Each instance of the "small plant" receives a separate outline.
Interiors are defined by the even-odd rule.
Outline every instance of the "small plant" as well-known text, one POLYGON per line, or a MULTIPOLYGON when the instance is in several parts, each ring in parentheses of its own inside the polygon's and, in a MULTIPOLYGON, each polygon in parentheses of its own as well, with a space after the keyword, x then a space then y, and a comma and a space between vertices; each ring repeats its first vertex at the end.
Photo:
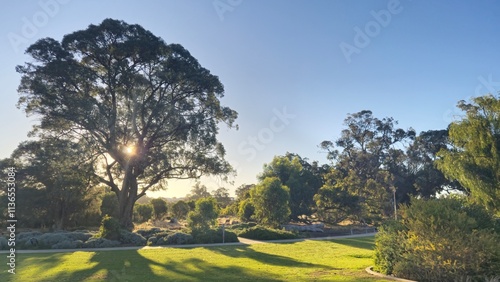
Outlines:
POLYGON ((288 231, 273 229, 260 226, 256 226, 246 229, 239 233, 239 236, 244 238, 258 240, 274 240, 291 239, 295 239, 299 237, 295 233, 288 231))
POLYGON ((120 236, 119 241, 123 244, 138 246, 142 246, 146 245, 147 239, 142 236, 139 234, 131 232, 124 230, 120 230, 120 236))
POLYGON ((101 224, 99 231, 100 232, 93 237, 98 238, 103 238, 111 240, 118 240, 120 236, 120 225, 118 221, 114 218, 107 215, 102 219, 101 224))
POLYGON ((81 246, 84 248, 104 248, 115 247, 120 245, 120 243, 119 241, 104 239, 106 238, 92 238, 90 239, 81 246))

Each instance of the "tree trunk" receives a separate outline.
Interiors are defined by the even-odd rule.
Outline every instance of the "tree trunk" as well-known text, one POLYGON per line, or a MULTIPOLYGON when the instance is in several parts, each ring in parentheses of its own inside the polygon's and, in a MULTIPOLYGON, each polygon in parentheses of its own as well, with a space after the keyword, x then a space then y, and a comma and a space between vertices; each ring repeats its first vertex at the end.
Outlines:
POLYGON ((121 226, 126 229, 130 231, 133 229, 133 224, 132 219, 133 213, 133 209, 136 199, 138 186, 136 176, 134 176, 132 172, 132 167, 126 170, 124 179, 121 190, 118 195, 119 207, 119 221, 121 226))

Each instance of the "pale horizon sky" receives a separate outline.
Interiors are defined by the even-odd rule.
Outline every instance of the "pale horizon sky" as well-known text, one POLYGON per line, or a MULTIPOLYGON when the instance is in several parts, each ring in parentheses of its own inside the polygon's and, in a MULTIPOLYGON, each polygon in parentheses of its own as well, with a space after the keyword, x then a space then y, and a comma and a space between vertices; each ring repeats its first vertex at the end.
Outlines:
MULTIPOLYGON (((181 44, 225 85, 225 96, 221 103, 239 112, 238 131, 221 126, 219 138, 226 148, 227 158, 239 171, 233 186, 210 178, 202 181, 210 190, 223 186, 232 191, 241 184, 255 183, 264 163, 269 163, 274 156, 290 152, 327 164, 326 155, 317 147, 321 141, 337 139, 343 127, 343 121, 348 114, 371 109, 377 118, 392 117, 405 129, 412 127, 418 132, 445 128, 459 112, 454 106, 460 100, 500 90, 500 69, 493 64, 500 58, 500 38, 494 35, 500 25, 500 4, 496 1, 443 1, 377 0, 373 1, 331 0, 308 1, 304 0, 166 0, 135 1, 125 0, 27 0, 9 2, 0 12, 2 24, 0 28, 2 61, 0 79, 3 86, 0 107, 2 137, 0 141, 0 158, 6 158, 26 136, 36 118, 28 117, 16 107, 20 78, 14 67, 30 60, 23 51, 40 38, 51 37, 60 41, 64 35, 101 22, 106 18, 120 19, 130 24, 139 24, 167 42, 181 44)), ((182 197, 188 193, 194 181, 170 183, 169 190, 149 196, 182 197)))

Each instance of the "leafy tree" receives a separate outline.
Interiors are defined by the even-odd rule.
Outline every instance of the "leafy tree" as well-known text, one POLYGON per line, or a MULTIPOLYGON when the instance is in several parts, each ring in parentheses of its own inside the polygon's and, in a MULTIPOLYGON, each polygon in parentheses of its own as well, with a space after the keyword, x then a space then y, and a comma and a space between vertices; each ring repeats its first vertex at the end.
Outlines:
POLYGON ((232 201, 230 197, 229 196, 229 191, 227 188, 221 187, 212 192, 212 196, 217 202, 219 206, 219 207, 223 208, 229 205, 231 202, 232 201))
POLYGON ((238 201, 250 198, 250 190, 256 186, 253 184, 241 184, 235 191, 236 197, 238 201))
POLYGON ((318 173, 318 168, 317 163, 309 164, 306 160, 295 154, 288 153, 284 156, 275 156, 270 164, 265 164, 263 173, 259 177, 260 181, 268 177, 277 177, 283 185, 287 186, 290 190, 290 202, 289 202, 291 213, 290 215, 291 219, 299 219, 299 216, 304 215, 311 215, 314 204, 313 196, 314 196, 322 185, 321 173, 318 173))
POLYGON ((93 171, 100 182, 109 186, 118 197, 120 225, 132 229, 132 212, 134 203, 150 189, 161 189, 168 178, 197 178, 204 174, 217 175, 232 172, 231 166, 224 160, 225 150, 216 138, 220 122, 232 127, 238 113, 229 108, 221 106, 219 98, 223 97, 224 89, 218 78, 200 65, 196 59, 179 44, 167 44, 160 38, 138 25, 130 25, 122 21, 107 19, 98 25, 91 25, 85 30, 78 31, 64 36, 61 42, 50 38, 41 39, 27 49, 26 54, 32 57, 32 61, 16 69, 23 76, 19 88, 20 98, 18 104, 28 114, 38 116, 41 122, 32 133, 41 136, 55 136, 84 143, 93 157, 94 165, 101 165, 102 169, 93 171))
POLYGON ((27 217, 33 217, 33 210, 40 209, 38 215, 46 217, 40 224, 47 224, 57 229, 65 229, 69 224, 77 225, 83 221, 88 209, 92 206, 95 199, 93 189, 95 182, 92 176, 93 168, 84 161, 87 156, 79 144, 65 140, 46 138, 36 141, 29 141, 21 143, 8 160, 4 160, 1 165, 15 167, 17 171, 16 175, 18 199, 22 201, 23 195, 27 197, 25 204, 18 211, 18 215, 22 215, 25 208, 27 217), (37 204, 29 203, 36 200, 37 204))
POLYGON ((134 211, 135 217, 137 222, 143 222, 147 221, 152 218, 153 214, 153 206, 150 204, 136 204, 134 207, 134 211))
POLYGON ((209 197, 207 198, 201 198, 196 201, 196 205, 194 211, 188 212, 188 225, 194 232, 201 231, 209 230, 210 226, 215 225, 219 212, 217 205, 217 203, 213 197, 209 197))
POLYGON ((290 197, 289 188, 281 184, 281 181, 276 177, 267 177, 260 182, 255 188, 251 190, 251 197, 255 210, 255 218, 262 223, 271 227, 277 227, 287 222, 290 214, 289 201, 290 197))
POLYGON ((191 192, 187 197, 189 200, 193 200, 196 202, 198 199, 210 197, 211 196, 207 189, 207 187, 199 182, 196 182, 194 186, 192 187, 191 192))
POLYGON ((190 209, 189 205, 185 202, 181 200, 172 205, 171 210, 172 213, 174 217, 180 219, 184 219, 187 215, 190 210, 190 209))
POLYGON ((165 216, 168 210, 166 201, 160 198, 155 198, 157 199, 151 199, 151 201, 150 202, 153 207, 153 211, 155 219, 159 220, 165 216))
MULTIPOLYGON (((447 150, 451 145, 448 136, 448 130, 428 130, 420 133, 413 142, 407 149, 407 158, 408 156, 407 166, 408 176, 403 180, 413 185, 413 189, 408 191, 408 194, 428 198, 434 197, 438 194, 444 191, 465 191, 463 187, 456 181, 447 179, 443 173, 437 167, 436 162, 439 150, 447 150)), ((407 203, 409 198, 400 201, 407 203)))
POLYGON ((108 215, 112 217, 117 218, 119 213, 119 210, 118 201, 115 193, 111 192, 107 192, 109 193, 104 194, 100 208, 101 214, 103 216, 108 215))
MULTIPOLYGON (((394 213, 393 208, 393 191, 406 193, 405 189, 399 189, 398 184, 405 184, 404 181, 396 181, 398 163, 405 159, 403 150, 398 145, 414 138, 415 134, 414 129, 404 130, 394 126, 398 123, 392 118, 379 119, 374 117, 371 111, 365 110, 357 113, 348 115, 344 123, 347 128, 343 130, 339 139, 334 142, 330 141, 323 141, 320 146, 328 152, 328 158, 333 162, 332 171, 325 176, 335 178, 325 179, 326 185, 320 189, 330 189, 334 188, 344 190, 352 196, 359 196, 359 204, 361 208, 359 215, 360 220, 368 219, 381 220, 380 216, 388 216, 394 213)), ((325 193, 321 190, 319 198, 329 194, 334 195, 337 193, 325 193)), ((348 196, 341 199, 354 199, 348 196)), ((330 199, 331 203, 336 199, 330 199)))
POLYGON ((251 217, 253 216, 255 212, 255 208, 251 200, 252 199, 246 199, 242 201, 241 201, 239 205, 238 216, 244 221, 250 221, 251 217))
POLYGON ((461 100, 457 106, 466 114, 461 120, 451 123, 449 127, 449 137, 453 147, 448 150, 443 148, 440 152, 440 159, 437 160, 438 168, 448 177, 453 180, 456 180, 469 191, 473 199, 482 204, 492 211, 500 212, 500 100, 490 95, 478 97, 472 99, 471 104, 461 100))

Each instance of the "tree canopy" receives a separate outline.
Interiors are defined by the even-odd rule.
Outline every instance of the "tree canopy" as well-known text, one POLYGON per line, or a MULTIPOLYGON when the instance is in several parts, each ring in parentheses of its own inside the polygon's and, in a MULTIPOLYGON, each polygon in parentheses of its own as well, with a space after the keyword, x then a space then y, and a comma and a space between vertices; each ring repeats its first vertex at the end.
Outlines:
POLYGON ((179 44, 167 44, 160 38, 136 24, 132 25, 114 19, 106 19, 100 24, 64 36, 61 42, 51 38, 40 39, 25 51, 34 60, 16 69, 23 76, 19 88, 20 97, 18 104, 28 115, 37 115, 41 121, 32 133, 40 137, 52 136, 84 143, 91 151, 93 163, 98 166, 95 175, 101 183, 108 185, 118 198, 120 206, 120 223, 130 229, 134 202, 149 190, 162 188, 165 180, 173 178, 197 178, 205 174, 226 174, 232 171, 230 164, 224 160, 225 150, 216 137, 221 122, 233 128, 237 112, 221 105, 219 99, 223 97, 224 89, 218 78, 200 65, 196 59, 179 44))
POLYGON ((474 98, 469 104, 464 101, 459 102, 458 107, 465 112, 465 116, 461 120, 451 123, 449 129, 449 137, 453 147, 449 149, 441 149, 437 162, 439 168, 443 171, 445 175, 452 179, 456 179, 460 184, 470 191, 471 195, 477 202, 481 203, 491 210, 500 212, 500 114, 500 100, 490 95, 474 98))

